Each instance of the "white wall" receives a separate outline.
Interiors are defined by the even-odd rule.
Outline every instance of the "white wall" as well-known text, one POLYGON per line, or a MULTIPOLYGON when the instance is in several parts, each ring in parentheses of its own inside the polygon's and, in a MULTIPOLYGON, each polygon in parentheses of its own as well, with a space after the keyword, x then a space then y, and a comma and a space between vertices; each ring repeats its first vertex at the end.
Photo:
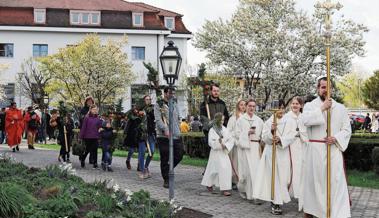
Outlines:
MULTIPOLYGON (((17 73, 21 71, 21 64, 32 55, 33 44, 48 44, 48 54, 52 54, 57 52, 59 48, 61 48, 78 43, 85 37, 86 33, 60 32, 45 32, 41 31, 37 32, 29 31, 16 31, 0 30, 0 43, 14 43, 14 58, 8 58, 0 57, 0 64, 8 64, 11 66, 0 76, 0 80, 4 83, 15 83, 16 79, 17 73)), ((136 74, 137 78, 134 84, 142 84, 146 83, 147 76, 147 72, 142 63, 144 61, 131 61, 131 46, 140 46, 145 47, 145 62, 150 62, 157 67, 159 63, 158 59, 164 45, 167 45, 168 40, 173 40, 176 46, 178 47, 183 59, 181 70, 186 69, 187 63, 187 38, 171 38, 167 39, 167 36, 156 34, 128 34, 128 43, 123 50, 127 53, 132 66, 132 70, 136 74)), ((112 39, 116 40, 119 39, 124 35, 121 33, 100 33, 101 40, 112 39)), ((130 88, 124 99, 124 109, 130 109, 130 88)), ((19 96, 15 96, 18 103, 19 96)), ((26 104, 28 103, 23 100, 26 104)))

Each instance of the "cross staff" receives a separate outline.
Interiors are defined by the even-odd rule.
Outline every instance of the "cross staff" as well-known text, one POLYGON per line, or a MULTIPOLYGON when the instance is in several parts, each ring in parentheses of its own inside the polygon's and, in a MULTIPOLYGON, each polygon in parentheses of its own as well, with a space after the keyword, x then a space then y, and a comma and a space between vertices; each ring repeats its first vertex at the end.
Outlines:
MULTIPOLYGON (((324 32, 326 51, 326 55, 327 77, 327 99, 330 99, 331 95, 331 91, 330 68, 330 57, 331 35, 332 37, 331 30, 331 20, 332 10, 335 9, 340 10, 343 6, 339 3, 332 3, 331 0, 327 0, 324 2, 319 2, 314 6, 319 9, 325 9, 327 13, 326 12, 325 19, 325 34, 324 32)), ((331 217, 331 146, 329 143, 327 146, 327 212, 326 217, 329 218, 331 217)), ((327 111, 327 137, 331 137, 331 112, 329 108, 327 111)))

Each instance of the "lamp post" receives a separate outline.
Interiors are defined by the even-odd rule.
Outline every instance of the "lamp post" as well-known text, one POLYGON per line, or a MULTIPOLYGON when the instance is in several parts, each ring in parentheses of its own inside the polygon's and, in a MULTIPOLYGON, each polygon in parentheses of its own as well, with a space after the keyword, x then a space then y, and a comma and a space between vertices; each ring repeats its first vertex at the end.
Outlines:
MULTIPOLYGON (((325 17, 325 32, 324 32, 326 51, 326 55, 327 77, 327 98, 329 99, 331 96, 331 91, 330 68, 330 51, 332 32, 332 19, 331 21, 332 10, 336 9, 339 10, 343 7, 340 3, 332 3, 331 0, 326 0, 323 2, 316 2, 318 3, 314 6, 319 9, 325 9, 326 12, 325 17)), ((327 202, 327 206, 326 217, 329 218, 331 217, 331 145, 328 144, 327 147, 327 202)), ((327 137, 331 137, 331 112, 329 108, 327 111, 327 137)))
POLYGON ((49 99, 49 95, 46 93, 45 92, 43 99, 44 104, 44 108, 48 109, 49 99))
MULTIPOLYGON (((181 65, 182 60, 181 56, 177 47, 175 46, 173 41, 169 41, 167 46, 165 46, 160 56, 160 60, 162 67, 163 76, 167 83, 169 87, 169 197, 170 203, 174 196, 174 160, 173 156, 174 152, 173 141, 173 120, 174 98, 172 94, 174 89, 175 80, 177 80, 181 65)), ((170 215, 172 215, 171 211, 170 209, 170 215)))

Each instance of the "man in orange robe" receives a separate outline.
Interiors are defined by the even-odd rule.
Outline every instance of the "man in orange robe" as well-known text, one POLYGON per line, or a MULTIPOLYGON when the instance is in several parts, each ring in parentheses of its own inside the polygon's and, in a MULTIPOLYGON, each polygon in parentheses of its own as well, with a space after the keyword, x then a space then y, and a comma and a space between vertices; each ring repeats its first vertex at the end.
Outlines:
POLYGON ((15 102, 12 102, 9 109, 6 112, 6 116, 5 129, 7 136, 7 142, 9 146, 13 151, 14 152, 19 150, 19 145, 21 142, 22 134, 24 130, 24 123, 22 113, 20 109, 17 109, 17 106, 15 102))

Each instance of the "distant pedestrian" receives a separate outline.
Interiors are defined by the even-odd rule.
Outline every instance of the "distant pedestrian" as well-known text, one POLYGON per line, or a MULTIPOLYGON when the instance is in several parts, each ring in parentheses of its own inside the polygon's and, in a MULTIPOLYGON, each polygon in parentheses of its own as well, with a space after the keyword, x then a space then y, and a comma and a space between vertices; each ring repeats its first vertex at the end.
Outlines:
POLYGON ((5 138, 6 135, 5 132, 5 116, 6 116, 5 112, 5 108, 2 108, 0 112, 0 144, 2 144, 5 140, 6 136, 5 138))
POLYGON ((89 112, 91 106, 94 105, 95 105, 95 103, 94 99, 90 96, 87 96, 85 100, 84 105, 80 112, 79 122, 80 128, 82 125, 82 123, 84 119, 87 115, 89 112))
POLYGON ((369 114, 368 112, 365 118, 365 120, 363 126, 363 130, 367 131, 368 130, 370 129, 371 121, 371 119, 369 114))
POLYGON ((180 129, 181 133, 188 133, 190 131, 190 127, 188 123, 187 124, 186 119, 182 119, 182 122, 180 124, 180 129))
POLYGON ((14 153, 16 150, 19 151, 19 144, 21 143, 21 139, 24 129, 24 122, 22 114, 22 112, 19 108, 18 110, 15 102, 12 102, 9 109, 6 111, 6 115, 5 120, 6 118, 5 127, 6 134, 7 139, 7 143, 14 153))
POLYGON ((24 118, 27 132, 27 140, 28 148, 30 149, 34 149, 34 146, 36 135, 41 124, 41 119, 39 115, 38 115, 33 107, 28 107, 28 108, 24 118))
POLYGON ((193 121, 190 124, 192 133, 193 132, 200 132, 202 129, 202 124, 199 120, 198 116, 195 116, 193 121))

